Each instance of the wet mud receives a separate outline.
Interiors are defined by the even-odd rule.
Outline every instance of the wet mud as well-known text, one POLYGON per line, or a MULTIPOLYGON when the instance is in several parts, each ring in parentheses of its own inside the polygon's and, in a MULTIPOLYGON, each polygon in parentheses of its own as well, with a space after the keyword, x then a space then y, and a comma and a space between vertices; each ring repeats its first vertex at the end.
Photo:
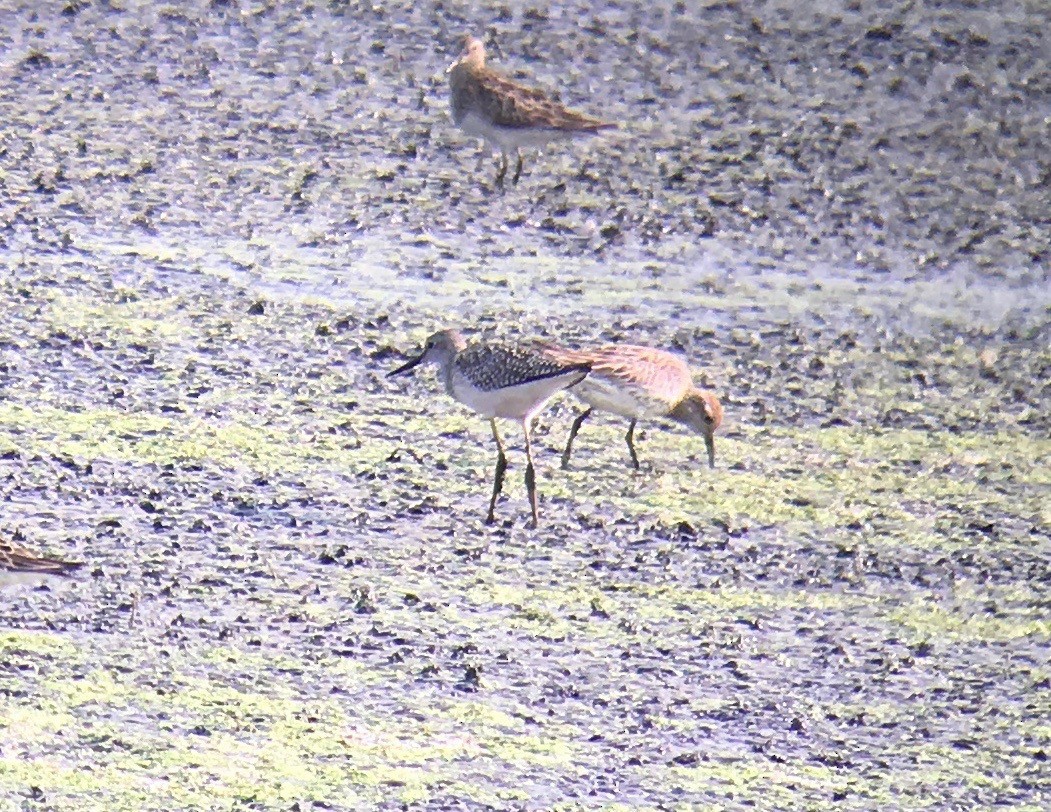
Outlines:
POLYGON ((1051 402, 1046 7, 1038 3, 630 3, 486 6, 460 3, 160 4, 124 2, 0 6, 0 532, 20 531, 35 549, 88 563, 77 580, 0 592, 0 810, 289 809, 1046 809, 1050 800, 1047 582, 1051 579, 1051 402), (521 439, 508 427, 510 467, 496 526, 483 524, 495 455, 487 425, 444 396, 433 377, 384 378, 429 333, 445 325, 493 336, 632 341, 680 351, 726 405, 712 472, 701 439, 655 422, 635 433, 643 470, 631 472, 620 419, 596 414, 582 427, 568 472, 557 465, 577 404, 564 398, 542 416, 535 435, 542 526, 529 530, 521 439), (521 183, 498 193, 490 156, 449 124, 443 72, 466 30, 489 36, 498 65, 589 113, 623 122, 613 136, 529 157, 521 183))

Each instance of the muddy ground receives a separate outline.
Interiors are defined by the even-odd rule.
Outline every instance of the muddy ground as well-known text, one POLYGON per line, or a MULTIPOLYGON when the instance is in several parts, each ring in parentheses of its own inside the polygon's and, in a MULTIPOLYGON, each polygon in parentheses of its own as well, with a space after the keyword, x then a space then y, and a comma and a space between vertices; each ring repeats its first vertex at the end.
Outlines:
POLYGON ((1048 6, 1043 3, 728 2, 567 4, 159 4, 127 1, 0 5, 0 529, 41 550, 89 562, 83 577, 67 584, 0 592, 0 810, 257 809, 1046 809, 1051 803, 1049 396, 1048 6), (442 395, 432 375, 388 382, 383 376, 430 331, 449 324, 504 337, 545 334, 577 343, 618 338, 680 350, 726 403, 716 471, 706 469, 701 439, 652 423, 637 440, 644 470, 629 471, 621 420, 595 416, 580 432, 572 470, 558 471, 558 455, 576 407, 566 399, 544 414, 536 433, 543 526, 530 530, 515 426, 508 489, 495 527, 482 524, 494 457, 487 426, 442 395), (489 157, 448 123, 443 72, 463 31, 485 32, 502 67, 623 126, 610 138, 533 157, 519 186, 497 194, 489 157))

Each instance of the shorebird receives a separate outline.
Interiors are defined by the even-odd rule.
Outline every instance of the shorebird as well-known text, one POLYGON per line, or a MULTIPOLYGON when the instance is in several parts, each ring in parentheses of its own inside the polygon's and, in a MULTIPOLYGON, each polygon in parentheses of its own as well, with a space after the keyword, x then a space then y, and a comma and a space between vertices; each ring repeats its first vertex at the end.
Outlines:
POLYGON ((79 562, 71 562, 58 559, 39 556, 21 547, 10 541, 0 540, 0 585, 35 581, 47 576, 61 576, 68 575, 83 565, 79 562))
POLYGON ((634 469, 640 468, 633 440, 634 429, 638 420, 646 418, 668 418, 687 426, 704 437, 710 467, 715 467, 714 433, 721 423, 723 412, 721 404, 713 393, 694 387, 690 369, 680 357, 664 351, 637 345, 613 344, 582 351, 571 350, 553 345, 545 345, 545 352, 561 363, 582 363, 591 365, 591 374, 572 392, 589 407, 574 420, 562 458, 562 468, 568 467, 573 441, 583 422, 594 409, 610 412, 631 419, 626 439, 634 469))
POLYGON ((517 161, 512 183, 518 182, 523 166, 522 148, 540 147, 552 142, 590 136, 603 130, 617 127, 616 123, 599 120, 571 110, 547 97, 542 91, 521 85, 488 67, 483 41, 467 34, 463 39, 463 52, 448 69, 452 118, 464 133, 481 138, 501 153, 501 160, 495 180, 496 186, 502 186, 508 167, 508 154, 515 153, 517 161))
POLYGON ((507 464, 504 446, 497 427, 496 418, 518 419, 524 430, 527 461, 525 478, 534 528, 539 521, 534 466, 531 452, 530 433, 534 418, 557 392, 578 385, 587 375, 591 365, 584 361, 560 361, 548 355, 538 347, 527 344, 479 343, 469 345, 457 330, 444 330, 429 336, 421 354, 389 373, 388 377, 404 373, 421 364, 436 364, 448 395, 489 420, 498 451, 492 495, 486 521, 493 524, 496 500, 501 491, 507 464))

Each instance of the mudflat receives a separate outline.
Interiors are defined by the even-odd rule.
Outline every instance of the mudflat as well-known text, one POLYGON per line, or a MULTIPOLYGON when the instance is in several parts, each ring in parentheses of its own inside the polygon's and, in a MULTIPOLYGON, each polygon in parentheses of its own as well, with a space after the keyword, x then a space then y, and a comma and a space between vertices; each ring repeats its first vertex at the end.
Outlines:
POLYGON ((20 532, 36 550, 88 562, 72 581, 0 592, 0 809, 908 809, 1047 808, 1051 546, 1051 400, 1047 4, 1037 3, 590 3, 188 4, 75 2, 0 7, 0 532, 20 532), (630 470, 622 420, 596 414, 582 427, 568 472, 557 461, 577 405, 568 397, 544 414, 535 434, 542 526, 528 529, 523 449, 514 443, 496 526, 483 524, 494 452, 487 424, 449 401, 434 378, 384 379, 427 334, 447 325, 480 335, 642 343, 682 353, 727 409, 710 471, 701 438, 655 422, 635 432, 642 473, 630 470), (585 112, 622 123, 614 134, 532 156, 518 186, 494 190, 492 157, 450 123, 444 72, 464 32, 486 36, 495 66, 585 112))

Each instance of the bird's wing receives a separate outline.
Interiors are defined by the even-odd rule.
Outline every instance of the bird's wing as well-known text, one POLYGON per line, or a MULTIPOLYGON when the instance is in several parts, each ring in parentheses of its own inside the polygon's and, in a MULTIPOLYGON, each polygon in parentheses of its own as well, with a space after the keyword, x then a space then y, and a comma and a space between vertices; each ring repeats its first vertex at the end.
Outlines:
POLYGON ((56 575, 68 574, 83 565, 79 562, 70 562, 58 559, 40 556, 8 542, 0 542, 0 569, 18 573, 34 573, 56 575))
POLYGON ((572 110, 550 99, 542 90, 526 87, 489 69, 475 74, 473 85, 476 107, 497 126, 512 128, 542 128, 581 132, 592 132, 613 127, 617 124, 593 118, 572 110))
POLYGON ((489 391, 576 372, 584 374, 591 368, 586 362, 561 361, 533 346, 526 344, 521 345, 480 343, 468 347, 457 355, 455 365, 460 374, 478 388, 489 391))

